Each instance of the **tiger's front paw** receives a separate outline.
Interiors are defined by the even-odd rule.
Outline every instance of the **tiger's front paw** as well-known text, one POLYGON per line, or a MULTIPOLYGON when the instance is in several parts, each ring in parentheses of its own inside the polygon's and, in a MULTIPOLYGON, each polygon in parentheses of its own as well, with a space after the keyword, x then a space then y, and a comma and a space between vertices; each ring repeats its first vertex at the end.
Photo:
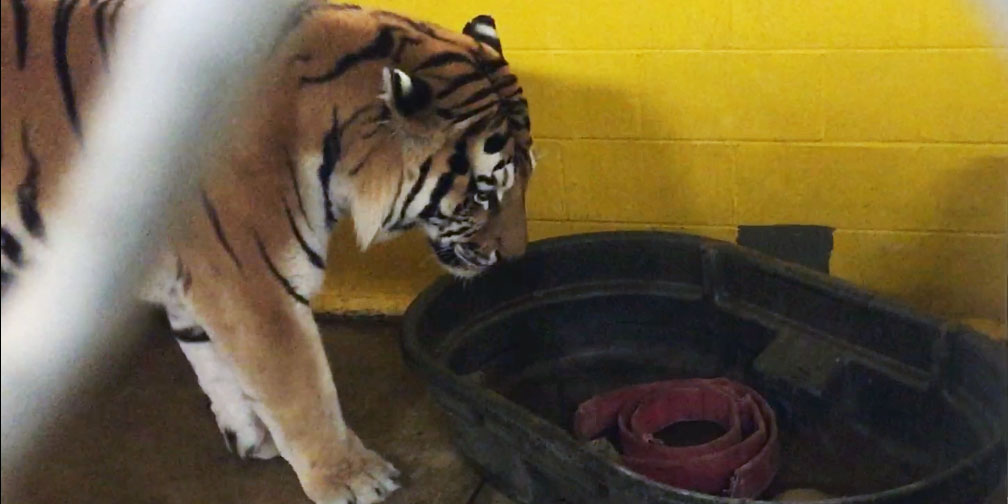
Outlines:
POLYGON ((304 488, 309 497, 317 504, 370 504, 382 501, 400 486, 394 479, 400 474, 392 465, 374 452, 366 448, 354 433, 350 432, 348 440, 341 449, 341 453, 335 454, 330 463, 313 467, 308 480, 304 482, 304 488))

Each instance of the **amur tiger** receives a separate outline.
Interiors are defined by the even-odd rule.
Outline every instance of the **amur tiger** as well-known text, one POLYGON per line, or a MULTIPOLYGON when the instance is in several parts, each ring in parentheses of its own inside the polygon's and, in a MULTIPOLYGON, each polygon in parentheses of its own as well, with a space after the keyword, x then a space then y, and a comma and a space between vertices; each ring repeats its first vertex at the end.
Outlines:
MULTIPOLYGON (((503 55, 493 19, 481 14, 459 33, 392 13, 349 5, 310 2, 300 5, 251 88, 255 110, 234 118, 230 143, 201 184, 185 227, 161 244, 139 298, 164 306, 168 320, 206 395, 228 448, 240 457, 266 459, 280 455, 293 467, 306 494, 318 503, 378 502, 396 488, 396 468, 365 447, 345 422, 309 302, 322 283, 329 235, 338 219, 351 218, 361 248, 415 227, 426 233, 438 261, 457 277, 473 276, 497 262, 522 255, 526 245, 525 192, 534 164, 527 102, 503 55)), ((120 0, 13 0, 2 4, 2 267, 4 292, 17 288, 18 278, 46 244, 46 219, 60 203, 59 186, 87 138, 80 125, 102 89, 102 76, 115 72, 115 34, 144 7, 120 0)))

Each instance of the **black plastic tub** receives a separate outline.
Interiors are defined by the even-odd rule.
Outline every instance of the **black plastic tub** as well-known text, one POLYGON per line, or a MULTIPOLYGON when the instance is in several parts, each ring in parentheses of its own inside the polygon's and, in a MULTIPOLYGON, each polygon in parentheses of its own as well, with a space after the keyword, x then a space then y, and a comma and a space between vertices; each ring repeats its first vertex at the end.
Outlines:
POLYGON ((838 498, 828 502, 976 504, 984 501, 1006 475, 1006 444, 1007 392, 1004 347, 967 328, 924 315, 833 278, 720 241, 677 233, 620 232, 570 236, 533 243, 525 257, 466 283, 443 278, 424 291, 408 309, 404 322, 403 349, 407 362, 428 380, 434 399, 446 411, 456 445, 498 489, 519 502, 707 503, 740 501, 676 489, 636 475, 570 435, 573 411, 587 397, 624 385, 668 378, 727 376, 756 388, 771 404, 780 420, 782 465, 764 499, 786 489, 811 487, 838 498))

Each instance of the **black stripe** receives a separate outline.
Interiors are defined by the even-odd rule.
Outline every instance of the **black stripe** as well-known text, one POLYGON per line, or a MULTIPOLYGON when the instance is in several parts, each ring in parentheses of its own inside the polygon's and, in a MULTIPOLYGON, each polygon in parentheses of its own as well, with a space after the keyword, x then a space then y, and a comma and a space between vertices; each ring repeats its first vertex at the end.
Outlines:
POLYGON ((483 35, 477 35, 473 37, 478 41, 486 44, 494 49, 499 53, 502 53, 502 47, 501 43, 499 39, 483 35))
POLYGON ((512 117, 508 117, 508 123, 511 128, 518 130, 526 130, 530 129, 531 123, 529 118, 526 115, 523 119, 523 122, 519 120, 512 117))
POLYGON ((307 299, 296 291, 292 285, 288 281, 279 271, 275 265, 269 257, 264 245, 257 233, 253 231, 254 238, 261 256, 270 271, 287 293, 300 303, 307 306, 309 303, 307 299))
POLYGON ((496 133, 487 138, 484 144, 483 149, 486 154, 494 154, 500 152, 506 145, 510 137, 500 133, 496 133))
POLYGON ((467 154, 467 145, 466 138, 464 137, 455 143, 455 151, 448 159, 449 166, 452 172, 457 175, 464 175, 468 173, 471 166, 467 154))
POLYGON ((390 232, 391 231, 402 231, 410 229, 415 227, 415 222, 410 222, 404 223, 400 222, 396 222, 395 224, 388 228, 390 232))
POLYGON ((507 118, 507 114, 498 114, 493 117, 491 121, 490 120, 486 127, 486 130, 491 131, 495 131, 504 123, 507 118))
MULTIPOLYGON (((450 107, 454 110, 448 112, 454 117, 457 110, 475 104, 488 97, 498 93, 505 88, 514 85, 518 80, 513 76, 508 76, 503 79, 492 87, 488 87, 482 88, 464 100, 450 107)), ((481 112, 499 102, 513 97, 522 91, 519 89, 504 97, 500 97, 492 103, 486 104, 468 113, 463 113, 456 117, 468 118, 481 112)), ((455 122, 462 122, 458 120, 455 122)))
POLYGON ((340 127, 340 138, 342 138, 343 134, 353 125, 365 118, 365 113, 377 110, 378 114, 374 117, 370 118, 362 125, 372 125, 372 129, 367 132, 360 135, 360 139, 368 139, 378 132, 383 122, 391 119, 391 111, 382 103, 380 104, 375 104, 362 107, 352 113, 340 127))
POLYGON ((387 226, 390 222, 392 218, 395 213, 395 204, 398 200, 402 190, 404 174, 402 170, 399 170, 399 177, 396 186, 397 187, 396 192, 392 200, 392 205, 387 214, 383 219, 382 223, 382 227, 387 226))
POLYGON ((455 104, 451 105, 451 109, 457 109, 471 105, 480 101, 494 94, 495 90, 490 87, 482 87, 467 98, 455 104))
POLYGON ((509 109, 516 113, 523 111, 527 111, 528 105, 528 101, 523 97, 518 98, 517 100, 511 99, 515 96, 523 94, 523 90, 522 86, 518 86, 515 90, 505 98, 504 97, 505 104, 509 109))
POLYGON ((12 9, 15 17, 15 38, 17 50, 17 57, 18 69, 24 69, 26 65, 26 61, 28 40, 28 10, 24 0, 11 0, 12 9))
POLYGON ((38 180, 40 172, 40 163, 30 147, 26 123, 22 122, 21 134, 22 148, 28 164, 25 179, 17 187, 17 198, 20 215, 25 228, 33 237, 40 238, 45 234, 44 225, 38 207, 38 180))
POLYGON ((467 55, 462 53, 446 51, 448 52, 441 52, 430 57, 418 65, 413 71, 418 72, 426 69, 439 67, 454 63, 463 63, 475 67, 475 62, 467 55))
MULTIPOLYGON (((468 179, 466 190, 466 193, 474 195, 478 193, 485 193, 489 191, 480 191, 478 187, 476 179, 471 176, 468 179)), ((455 208, 453 208, 451 214, 454 215, 458 213, 460 209, 460 207, 464 206, 468 203, 467 199, 463 199, 460 203, 457 204, 455 208)))
MULTIPOLYGON (((340 132, 341 134, 347 130, 351 126, 355 123, 362 118, 365 113, 376 109, 382 105, 368 105, 360 108, 354 111, 340 127, 340 132)), ((335 116, 334 119, 335 122, 335 116)))
POLYGON ((0 247, 4 256, 5 256, 15 265, 20 266, 22 263, 22 247, 18 240, 5 228, 0 228, 0 247))
POLYGON ((460 47, 464 47, 461 44, 454 40, 446 38, 440 35, 430 26, 393 12, 385 11, 375 11, 375 15, 389 17, 405 24, 414 30, 422 34, 440 41, 460 47))
POLYGON ((509 160, 502 158, 495 165, 492 169, 491 172, 495 172, 498 170, 502 169, 506 166, 508 162, 511 162, 509 160))
POLYGON ((471 234, 474 228, 470 226, 471 227, 461 227, 457 229, 453 230, 445 231, 439 233, 438 237, 443 240, 449 238, 457 236, 471 234))
POLYGON ((430 170, 432 163, 432 158, 429 157, 421 164, 417 180, 415 181, 402 206, 399 219, 400 221, 404 219, 408 208, 415 198, 424 184, 430 170))
POLYGON ((377 134, 380 129, 380 125, 376 126, 372 129, 365 133, 361 135, 360 139, 365 140, 369 139, 372 137, 376 134, 377 134))
POLYGON ((465 121, 471 118, 484 112, 489 109, 494 107, 498 105, 498 101, 491 101, 491 102, 457 115, 454 115, 452 121, 457 124, 465 121))
POLYGON ((389 25, 381 28, 378 34, 367 46, 356 52, 345 55, 338 59, 331 70, 323 74, 315 76, 305 76, 300 79, 301 85, 323 83, 337 78, 356 65, 365 61, 386 58, 390 56, 395 46, 395 38, 392 33, 398 29, 389 25))
POLYGON ((306 213, 300 189, 299 181, 297 176, 295 163, 291 157, 289 152, 285 147, 285 157, 292 182, 293 190, 295 194, 299 210, 308 228, 313 231, 313 229, 306 213))
POLYGON ((483 132, 490 131, 488 125, 495 121, 498 114, 482 117, 477 120, 471 122, 463 132, 462 136, 468 138, 482 133, 483 132))
POLYGON ((402 59, 402 55, 408 45, 416 46, 421 44, 421 40, 416 38, 404 36, 398 41, 398 44, 390 58, 392 62, 399 64, 402 59))
MULTIPOLYGON (((110 3, 110 0, 100 1, 95 9, 94 14, 94 19, 95 31, 103 67, 107 72, 108 68, 108 54, 106 32, 106 21, 105 12, 110 3)), ((92 7, 96 3, 92 0, 92 7)))
POLYGON ((356 176, 375 151, 379 149, 381 145, 376 143, 353 168, 349 172, 349 176, 356 176))
POLYGON ((502 58, 498 59, 489 61, 481 61, 480 64, 481 69, 488 74, 492 74, 504 67, 508 64, 506 60, 502 58))
POLYGON ((435 254, 439 261, 446 265, 458 267, 463 265, 462 260, 454 253, 452 244, 447 244, 443 246, 439 245, 435 240, 428 240, 434 250, 435 254))
POLYGON ((511 74, 505 76, 494 82, 493 89, 498 92, 509 86, 516 84, 518 80, 516 76, 511 74))
POLYGON ((306 241, 298 228, 292 213, 285 200, 284 207, 290 227, 302 249, 308 257, 310 263, 320 269, 325 269, 324 261, 319 254, 312 249, 306 241))
POLYGON ((440 201, 449 191, 454 181, 455 174, 449 171, 442 174, 438 179, 434 188, 431 193, 429 202, 418 215, 422 218, 428 218, 434 215, 438 211, 440 201))
POLYGON ((323 194, 324 212, 326 225, 330 226, 336 222, 336 218, 333 211, 330 193, 330 182, 335 166, 341 155, 341 132, 338 122, 338 112, 334 106, 333 113, 333 124, 329 131, 324 137, 322 150, 323 158, 322 163, 317 171, 323 194))
POLYGON ((488 124, 490 124, 495 116, 489 117, 484 117, 470 124, 463 133, 463 137, 471 137, 480 134, 481 132, 488 131, 488 124))
POLYGON ((438 108, 436 110, 436 114, 443 119, 448 120, 453 120, 454 116, 453 112, 448 109, 438 108))
POLYGON ((217 212, 215 208, 205 192, 201 191, 202 202, 205 210, 214 230, 219 242, 237 266, 239 270, 242 270, 242 264, 230 244, 226 237, 217 212))
POLYGON ((470 72, 472 73, 463 74, 455 77, 441 90, 436 95, 436 99, 440 100, 450 95, 455 92, 460 88, 466 85, 480 80, 484 78, 484 75, 478 72, 470 72))
POLYGON ((177 341, 185 343, 207 343, 211 341, 206 332, 199 328, 188 328, 181 330, 172 330, 172 334, 177 341))
MULTIPOLYGON (((508 94, 499 96, 500 101, 510 104, 511 99, 523 92, 522 91, 522 87, 518 87, 518 88, 508 94)), ((525 104, 527 108, 527 101, 525 104)))
POLYGON ((53 31, 53 52, 55 68, 58 79, 68 119, 77 137, 81 138, 81 130, 71 76, 67 52, 68 34, 71 17, 78 0, 60 0, 57 5, 53 31))

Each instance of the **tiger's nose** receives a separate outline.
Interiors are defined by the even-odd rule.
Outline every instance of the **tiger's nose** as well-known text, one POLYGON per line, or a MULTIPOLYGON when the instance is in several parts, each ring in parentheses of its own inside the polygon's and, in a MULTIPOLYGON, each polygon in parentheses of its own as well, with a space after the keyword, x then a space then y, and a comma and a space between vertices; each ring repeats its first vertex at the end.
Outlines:
POLYGON ((511 260, 522 256, 525 252, 527 244, 527 226, 523 191, 513 188, 506 192, 500 210, 492 217, 484 228, 474 237, 481 246, 481 250, 488 252, 497 251, 500 260, 511 260))

